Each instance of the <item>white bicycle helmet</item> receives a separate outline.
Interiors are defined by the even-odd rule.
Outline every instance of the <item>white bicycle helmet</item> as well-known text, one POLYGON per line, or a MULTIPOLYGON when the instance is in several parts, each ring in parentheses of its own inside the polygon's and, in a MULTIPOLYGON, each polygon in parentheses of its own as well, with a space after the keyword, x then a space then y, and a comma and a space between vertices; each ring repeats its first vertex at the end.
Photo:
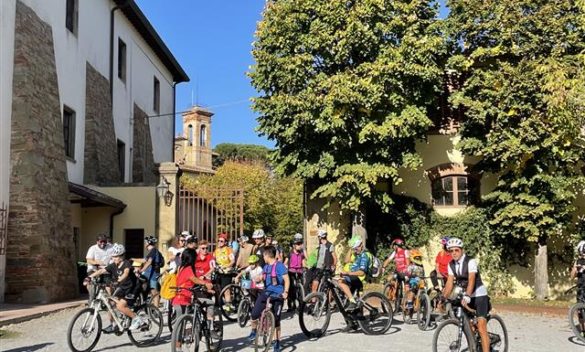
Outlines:
POLYGON ((453 237, 448 240, 446 245, 447 249, 456 248, 463 248, 463 244, 464 245, 462 240, 458 238, 453 237))
POLYGON ((303 242, 303 235, 299 233, 296 233, 293 238, 293 242, 296 243, 303 242))
POLYGON ((180 235, 181 237, 185 237, 190 235, 190 232, 186 230, 184 231, 182 231, 180 235))
POLYGON ((317 234, 319 238, 323 238, 327 237, 327 232, 323 230, 318 230, 318 234, 317 234))
POLYGON ((576 247, 577 254, 581 255, 585 255, 585 240, 583 240, 579 242, 576 247))
POLYGON ((157 243, 158 241, 158 239, 156 237, 152 236, 148 236, 145 238, 145 242, 150 245, 153 245, 157 243))
POLYGON ((263 230, 262 229, 258 229, 254 231, 252 237, 254 239, 264 238, 265 236, 265 234, 263 230))
POLYGON ((112 247, 112 256, 121 256, 125 254, 125 247, 121 244, 115 243, 112 247))

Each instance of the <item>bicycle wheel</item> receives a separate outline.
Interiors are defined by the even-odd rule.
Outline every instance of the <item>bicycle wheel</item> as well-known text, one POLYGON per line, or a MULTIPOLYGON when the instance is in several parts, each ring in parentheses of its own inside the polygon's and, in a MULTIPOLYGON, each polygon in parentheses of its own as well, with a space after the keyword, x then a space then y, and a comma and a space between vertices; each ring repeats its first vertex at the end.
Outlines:
POLYGON ((138 330, 128 330, 128 335, 131 341, 135 346, 140 347, 147 346, 155 342, 161 335, 163 327, 163 320, 161 311, 152 305, 146 305, 137 308, 135 311, 136 315, 142 320, 142 324, 138 330))
POLYGON ((256 338, 255 339, 255 352, 261 351, 266 352, 273 346, 271 346, 274 334, 275 326, 275 319, 273 313, 270 311, 264 311, 259 320, 256 338))
POLYGON ((240 301, 238 308, 237 314, 237 318, 238 324, 241 328, 245 327, 249 319, 250 315, 251 302, 249 298, 245 298, 240 301))
POLYGON ((580 341, 585 342, 585 303, 580 302, 572 306, 569 311, 569 322, 573 333, 580 341))
POLYGON ((469 330, 461 327, 460 325, 460 321, 455 319, 450 319, 442 322, 437 328, 433 336, 432 351, 435 352, 475 352, 472 342, 473 338, 469 330))
POLYGON ((67 338, 68 344, 71 350, 75 352, 87 352, 92 350, 98 342, 102 331, 102 323, 100 315, 92 308, 84 308, 75 315, 69 324, 67 338))
POLYGON ((242 290, 240 286, 235 284, 229 284, 222 289, 219 297, 220 301, 220 306, 221 312, 226 319, 231 322, 235 322, 237 319, 237 308, 243 296, 242 290), (231 302, 225 302, 225 296, 226 292, 230 292, 231 296, 231 302))
POLYGON ((185 314, 178 318, 174 326, 171 336, 171 352, 184 351, 198 351, 200 330, 199 322, 190 314, 185 314))
POLYGON ((431 313, 431 305, 429 296, 425 293, 421 293, 419 300, 419 307, 417 313, 417 324, 420 330, 425 331, 428 327, 430 323, 431 313))
POLYGON ((327 293, 317 292, 309 294, 305 298, 302 308, 299 313, 299 323, 304 335, 310 338, 315 338, 320 337, 327 331, 331 316, 331 311, 327 297, 327 293))
POLYGON ((490 351, 497 352, 507 352, 509 348, 509 343, 507 329, 501 317, 497 315, 491 315, 487 322, 487 328, 490 341, 490 351))
POLYGON ((206 344, 208 352, 214 352, 220 350, 223 339, 223 322, 222 315, 220 311, 217 307, 211 307, 214 311, 214 317, 212 322, 206 321, 208 328, 208 333, 206 337, 206 344))
POLYGON ((358 324, 365 334, 370 335, 380 335, 386 333, 392 325, 393 317, 392 305, 384 295, 378 292, 370 292, 361 297, 361 310, 358 314, 358 324))

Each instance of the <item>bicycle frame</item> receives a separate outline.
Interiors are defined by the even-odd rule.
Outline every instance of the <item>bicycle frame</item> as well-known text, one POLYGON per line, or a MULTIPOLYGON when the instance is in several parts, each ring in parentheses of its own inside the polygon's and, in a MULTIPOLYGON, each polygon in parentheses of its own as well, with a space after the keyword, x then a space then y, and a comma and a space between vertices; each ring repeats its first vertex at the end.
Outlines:
POLYGON ((93 320, 91 326, 94 324, 98 314, 102 307, 105 306, 107 312, 109 312, 114 321, 118 328, 121 332, 125 330, 124 326, 120 320, 117 313, 121 313, 124 317, 128 318, 116 309, 112 308, 110 301, 114 301, 113 297, 109 294, 105 288, 100 286, 101 287, 97 290, 98 294, 96 298, 95 297, 90 306, 92 308, 95 310, 95 314, 93 316, 93 320))

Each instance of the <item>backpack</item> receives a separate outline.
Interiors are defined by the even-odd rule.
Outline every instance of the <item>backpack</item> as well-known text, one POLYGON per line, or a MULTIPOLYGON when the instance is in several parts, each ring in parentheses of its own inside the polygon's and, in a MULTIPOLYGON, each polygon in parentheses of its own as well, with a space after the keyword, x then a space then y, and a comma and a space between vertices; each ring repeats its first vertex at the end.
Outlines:
POLYGON ((172 300, 176 295, 176 290, 171 288, 172 287, 176 287, 177 285, 177 274, 175 273, 171 273, 173 274, 168 273, 163 278, 160 292, 160 296, 164 299, 168 300, 172 300))
POLYGON ((378 258, 368 251, 366 253, 369 259, 369 266, 367 276, 370 278, 376 278, 380 275, 382 266, 381 260, 380 262, 379 258, 378 258))

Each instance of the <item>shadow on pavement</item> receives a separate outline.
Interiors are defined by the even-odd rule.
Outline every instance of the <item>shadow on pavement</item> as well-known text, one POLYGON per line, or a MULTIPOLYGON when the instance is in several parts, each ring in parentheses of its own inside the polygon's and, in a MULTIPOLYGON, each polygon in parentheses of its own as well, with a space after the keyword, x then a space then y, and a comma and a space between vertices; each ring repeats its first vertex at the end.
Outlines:
POLYGON ((31 345, 33 346, 20 347, 13 349, 2 351, 5 352, 30 352, 39 350, 44 349, 48 346, 53 345, 53 343, 41 343, 43 344, 31 345))

